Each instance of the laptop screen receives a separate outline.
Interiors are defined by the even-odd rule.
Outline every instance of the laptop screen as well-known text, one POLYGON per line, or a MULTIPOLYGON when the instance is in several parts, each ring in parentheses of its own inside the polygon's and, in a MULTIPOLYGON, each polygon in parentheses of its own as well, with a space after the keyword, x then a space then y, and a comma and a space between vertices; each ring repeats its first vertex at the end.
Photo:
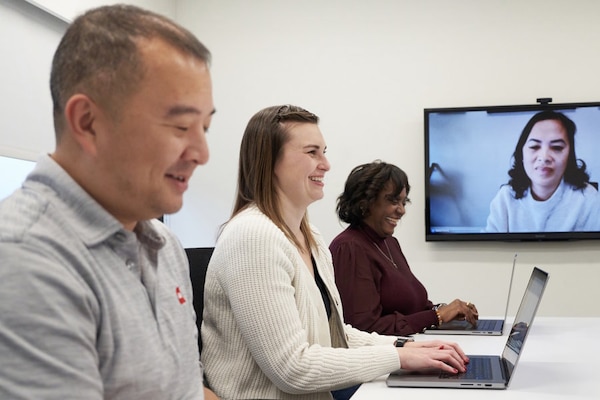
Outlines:
POLYGON ((527 337, 529 329, 532 323, 538 307, 548 279, 548 274, 536 267, 533 271, 526 289, 526 291, 518 310, 502 355, 508 370, 509 377, 511 376, 515 365, 520 355, 524 343, 527 337))

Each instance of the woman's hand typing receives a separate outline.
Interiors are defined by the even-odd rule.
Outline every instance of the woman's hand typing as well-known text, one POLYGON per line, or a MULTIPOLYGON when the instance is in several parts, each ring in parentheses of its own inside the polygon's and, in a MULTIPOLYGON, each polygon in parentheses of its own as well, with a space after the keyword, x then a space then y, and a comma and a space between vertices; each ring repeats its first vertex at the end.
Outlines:
POLYGON ((433 341, 422 341, 406 343, 403 347, 397 349, 400 359, 402 369, 411 370, 434 368, 442 370, 451 373, 466 372, 466 364, 470 361, 463 351, 457 343, 435 340, 433 341))

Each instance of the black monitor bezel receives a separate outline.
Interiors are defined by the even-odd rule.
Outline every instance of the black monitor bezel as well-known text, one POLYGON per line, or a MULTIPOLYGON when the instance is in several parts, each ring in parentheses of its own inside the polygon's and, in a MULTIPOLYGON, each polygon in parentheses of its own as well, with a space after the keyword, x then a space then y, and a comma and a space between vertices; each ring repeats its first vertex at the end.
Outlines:
POLYGON ((552 103, 546 101, 536 104, 494 105, 490 106, 446 107, 424 108, 424 116, 425 184, 425 242, 449 242, 484 241, 489 242, 498 241, 507 242, 536 241, 540 242, 547 241, 590 240, 600 240, 600 231, 596 232, 523 232, 489 233, 485 232, 477 233, 431 233, 430 184, 430 177, 432 164, 429 158, 430 153, 429 134, 429 114, 434 113, 457 113, 473 111, 502 112, 536 111, 551 110, 566 110, 584 107, 600 107, 600 101, 594 102, 552 103))

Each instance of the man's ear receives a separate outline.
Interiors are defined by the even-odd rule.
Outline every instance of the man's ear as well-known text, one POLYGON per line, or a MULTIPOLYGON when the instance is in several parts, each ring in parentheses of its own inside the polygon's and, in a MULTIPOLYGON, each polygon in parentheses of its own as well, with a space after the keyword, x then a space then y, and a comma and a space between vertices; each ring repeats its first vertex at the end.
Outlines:
POLYGON ((67 102, 65 106, 65 117, 67 126, 75 142, 79 144, 83 151, 94 157, 97 152, 97 139, 95 128, 99 121, 98 120, 100 110, 97 104, 86 95, 82 94, 75 94, 67 102))

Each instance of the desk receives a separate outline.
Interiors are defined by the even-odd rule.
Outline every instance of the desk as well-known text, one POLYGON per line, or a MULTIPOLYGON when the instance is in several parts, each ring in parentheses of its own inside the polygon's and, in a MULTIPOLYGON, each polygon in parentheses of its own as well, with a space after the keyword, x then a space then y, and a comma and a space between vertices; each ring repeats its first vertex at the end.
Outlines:
MULTIPOLYGON (((600 365, 600 344, 594 339, 599 338, 600 318, 561 318, 537 317, 534 321, 509 387, 505 390, 461 389, 388 388, 385 383, 386 375, 362 385, 351 400, 421 399, 425 398, 464 399, 480 399, 483 393, 485 399, 537 400, 546 399, 600 399, 600 376, 597 371, 600 365)), ((502 336, 439 336, 440 339, 458 342, 467 354, 485 354, 500 355, 507 340, 507 332, 511 329, 508 323, 502 336)), ((427 340, 436 338, 429 335, 417 335, 415 340, 427 340)))

